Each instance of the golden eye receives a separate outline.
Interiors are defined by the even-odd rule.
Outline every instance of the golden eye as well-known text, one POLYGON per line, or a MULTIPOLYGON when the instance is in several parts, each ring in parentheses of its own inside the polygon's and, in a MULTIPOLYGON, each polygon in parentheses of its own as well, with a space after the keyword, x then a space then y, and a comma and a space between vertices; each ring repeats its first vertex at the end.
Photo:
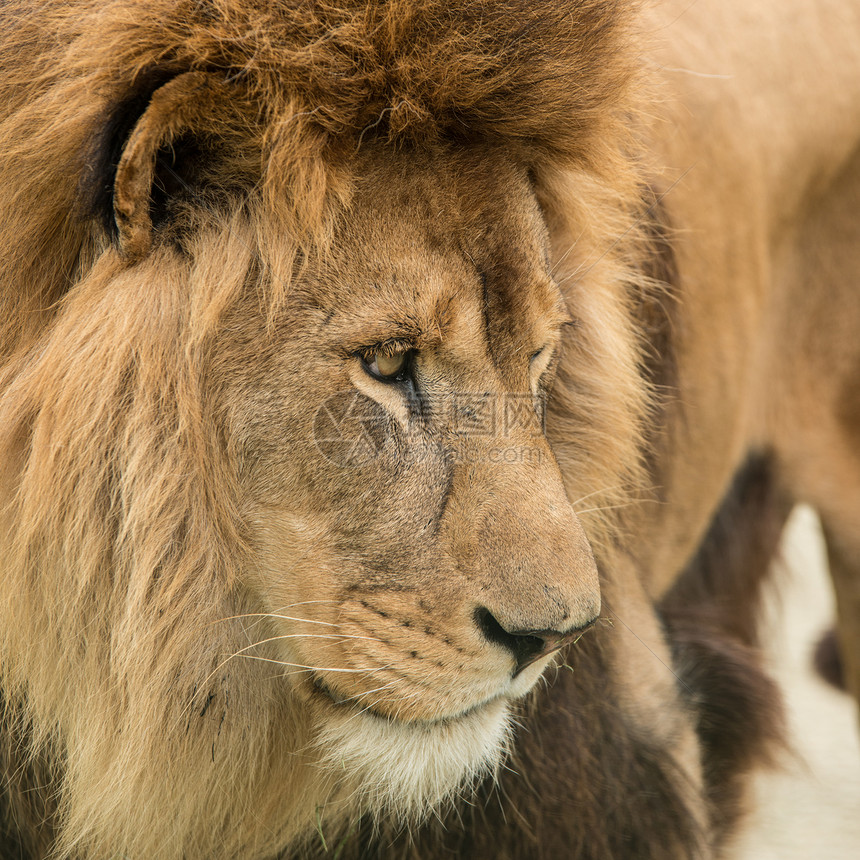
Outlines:
POLYGON ((401 381, 405 378, 410 354, 408 351, 394 354, 387 354, 378 351, 365 353, 362 357, 362 362, 365 369, 370 375, 382 381, 401 381))

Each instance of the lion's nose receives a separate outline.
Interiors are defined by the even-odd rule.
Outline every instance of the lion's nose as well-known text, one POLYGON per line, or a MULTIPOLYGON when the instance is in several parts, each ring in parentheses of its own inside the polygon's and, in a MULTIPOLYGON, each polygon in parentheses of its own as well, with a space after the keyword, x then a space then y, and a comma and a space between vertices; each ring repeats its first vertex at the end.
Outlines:
POLYGON ((569 642, 574 640, 594 624, 594 619, 565 631, 551 630, 508 630, 500 623, 486 607, 479 607, 474 614, 475 622, 486 639, 509 650, 515 659, 514 677, 534 662, 558 650, 569 642))

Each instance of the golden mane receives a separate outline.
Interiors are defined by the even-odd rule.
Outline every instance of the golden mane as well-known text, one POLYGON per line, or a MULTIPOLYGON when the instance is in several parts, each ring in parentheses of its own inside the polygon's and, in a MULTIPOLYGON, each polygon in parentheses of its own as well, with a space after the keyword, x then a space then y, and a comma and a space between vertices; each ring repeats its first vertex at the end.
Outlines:
POLYGON ((350 195, 349 161, 363 141, 377 137, 393 146, 486 143, 517 149, 527 164, 576 163, 617 188, 628 170, 622 121, 635 68, 627 48, 631 24, 617 2, 587 0, 570 9, 551 2, 447 4, 428 2, 314 4, 151 2, 8 3, 5 7, 0 94, 4 172, 17 180, 0 198, 11 243, 3 260, 4 301, 11 302, 0 340, 7 355, 91 264, 96 253, 84 214, 107 220, 119 146, 156 88, 183 71, 211 71, 244 98, 246 125, 241 131, 257 147, 260 194, 297 242, 324 238, 327 206, 350 195))

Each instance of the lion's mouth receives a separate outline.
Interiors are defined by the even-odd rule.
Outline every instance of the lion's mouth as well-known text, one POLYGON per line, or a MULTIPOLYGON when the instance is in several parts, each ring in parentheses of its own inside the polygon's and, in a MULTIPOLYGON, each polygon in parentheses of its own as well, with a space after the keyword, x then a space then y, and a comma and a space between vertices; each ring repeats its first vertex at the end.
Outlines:
POLYGON ((392 723, 410 723, 426 725, 441 725, 465 719, 486 708, 502 697, 497 695, 489 698, 456 713, 430 719, 401 719, 394 715, 379 711, 372 705, 364 705, 354 697, 347 697, 340 695, 329 687, 322 678, 316 675, 310 683, 316 698, 325 701, 328 706, 334 706, 340 709, 350 710, 392 723))

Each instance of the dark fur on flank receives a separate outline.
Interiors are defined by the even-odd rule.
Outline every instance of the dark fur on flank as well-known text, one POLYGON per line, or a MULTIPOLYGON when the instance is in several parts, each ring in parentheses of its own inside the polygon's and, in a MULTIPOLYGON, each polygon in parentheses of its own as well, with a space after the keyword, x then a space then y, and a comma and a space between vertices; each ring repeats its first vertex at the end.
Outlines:
POLYGON ((792 504, 781 490, 772 459, 766 455, 752 455, 737 475, 696 555, 660 606, 670 641, 682 691, 697 714, 697 730, 701 742, 707 791, 712 808, 714 833, 718 838, 728 833, 743 811, 744 775, 757 765, 773 763, 776 752, 784 743, 785 729, 781 695, 774 681, 764 672, 758 650, 757 621, 762 589, 792 504))

